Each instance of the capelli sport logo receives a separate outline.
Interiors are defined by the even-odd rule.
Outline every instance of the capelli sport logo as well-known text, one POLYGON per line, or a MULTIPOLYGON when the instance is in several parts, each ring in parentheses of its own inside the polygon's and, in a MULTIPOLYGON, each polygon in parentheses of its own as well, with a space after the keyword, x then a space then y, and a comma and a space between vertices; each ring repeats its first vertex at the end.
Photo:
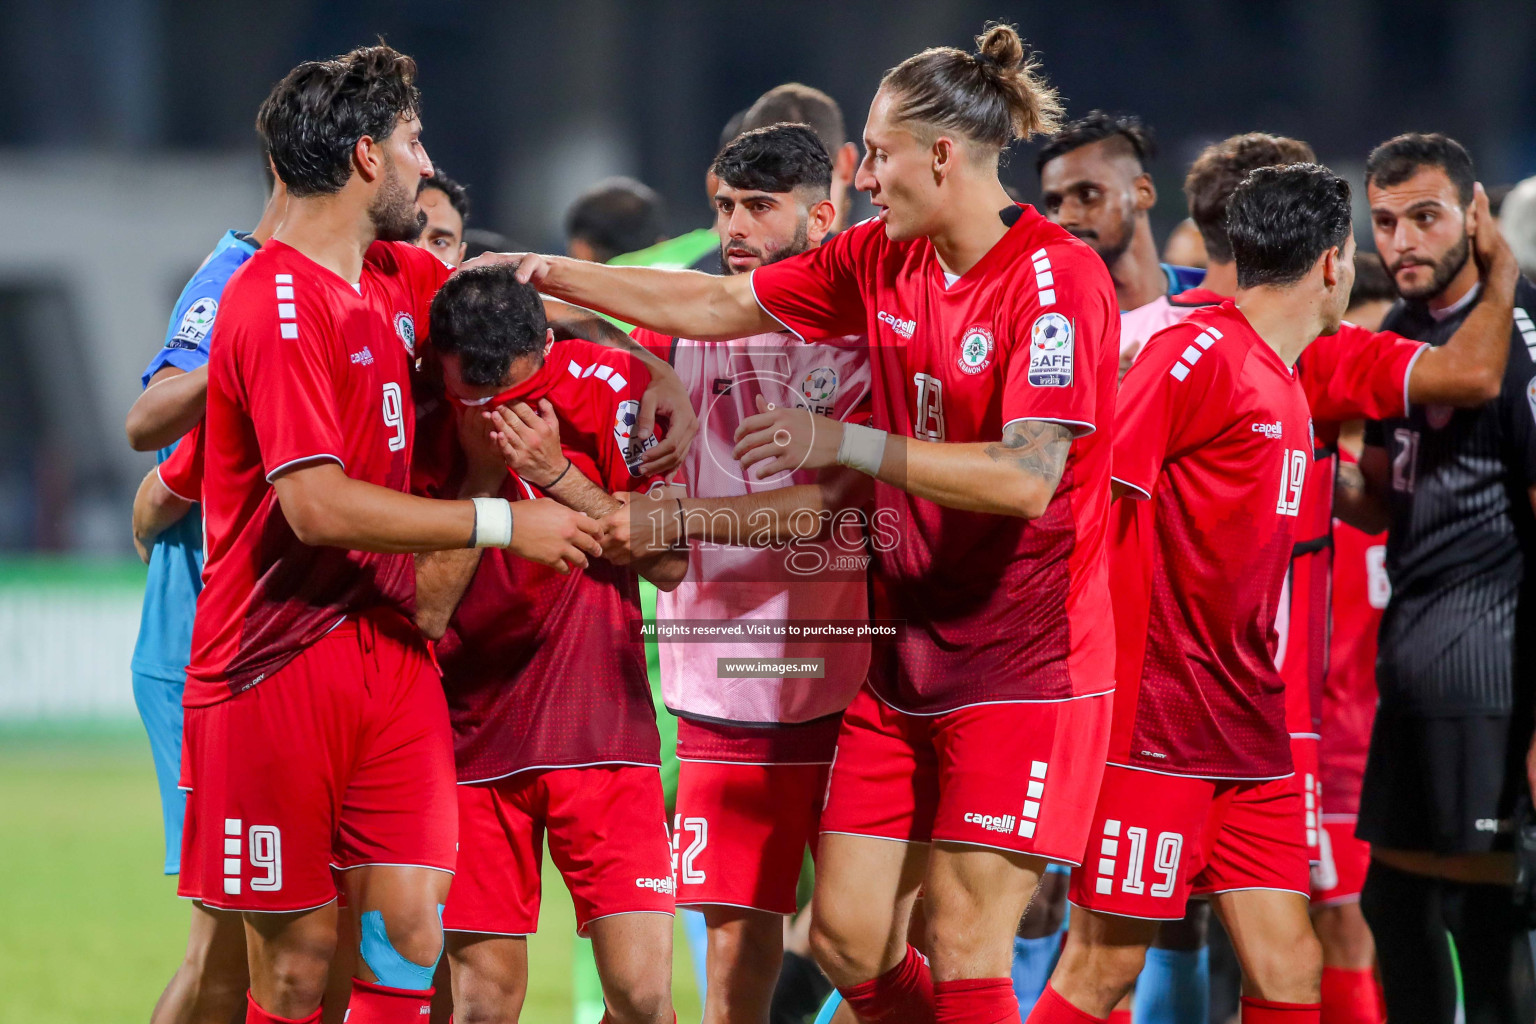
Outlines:
POLYGON ((905 339, 909 339, 914 335, 916 323, 915 319, 903 320, 884 311, 879 311, 876 318, 886 324, 899 336, 905 339))
POLYGON ((1283 435, 1283 428, 1281 422, 1277 421, 1272 423, 1260 422, 1252 423, 1250 432, 1259 433, 1270 439, 1280 439, 1283 435))

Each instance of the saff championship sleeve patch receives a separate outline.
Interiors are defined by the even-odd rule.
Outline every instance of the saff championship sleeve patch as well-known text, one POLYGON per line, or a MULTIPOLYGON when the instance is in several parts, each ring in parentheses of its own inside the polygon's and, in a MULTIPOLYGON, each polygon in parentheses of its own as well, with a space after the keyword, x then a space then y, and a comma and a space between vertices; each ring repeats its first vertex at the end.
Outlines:
POLYGON ((642 441, 634 436, 634 430, 638 417, 640 403, 635 399, 621 401, 616 410, 614 428, 614 436, 631 475, 638 476, 645 451, 659 443, 654 434, 642 441))
POLYGON ((1047 312, 1038 317, 1031 328, 1028 380, 1031 385, 1039 387, 1071 387, 1073 380, 1074 356, 1075 346, 1073 325, 1068 318, 1058 312, 1047 312))
POLYGON ((218 307, 217 298, 205 297, 196 300, 187 308, 175 332, 167 342, 165 347, 192 350, 197 350, 207 338, 215 320, 218 307))

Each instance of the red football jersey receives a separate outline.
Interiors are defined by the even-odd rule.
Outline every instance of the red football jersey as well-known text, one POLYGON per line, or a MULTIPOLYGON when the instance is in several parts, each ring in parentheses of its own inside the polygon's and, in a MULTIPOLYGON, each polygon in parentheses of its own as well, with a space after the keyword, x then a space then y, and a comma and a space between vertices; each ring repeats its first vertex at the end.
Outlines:
POLYGON ((874 617, 905 621, 895 638, 872 641, 870 681, 882 698, 903 711, 934 714, 983 702, 1063 699, 1111 690, 1114 670, 1106 548, 1109 461, 1117 372, 1119 317, 1113 286, 1101 259, 1081 242, 1025 205, 1000 241, 963 275, 949 284, 929 239, 893 243, 878 220, 865 221, 810 252, 754 270, 752 284, 759 304, 790 330, 806 338, 866 333, 873 348, 873 426, 923 441, 964 443, 997 442, 1009 422, 1028 419, 1067 423, 1075 435, 1062 479, 1045 515, 1036 521, 950 509, 877 481, 873 520, 874 617))
POLYGON ((170 456, 156 468, 162 484, 175 495, 189 501, 200 502, 202 493, 204 460, 203 425, 200 420, 180 441, 170 456))
POLYGON ((413 557, 301 544, 283 515, 270 479, 286 467, 323 460, 335 461, 354 479, 406 492, 414 427, 409 375, 419 331, 425 333, 430 299, 451 270, 425 250, 403 243, 374 243, 367 252, 359 284, 355 286, 275 238, 236 271, 225 290, 212 346, 205 425, 204 512, 206 558, 184 701, 190 707, 216 703, 260 682, 346 617, 380 606, 409 610, 414 594, 413 557))
POLYGON ((1386 534, 1369 535, 1335 519, 1334 526, 1332 630, 1329 647, 1329 666, 1323 683, 1320 757, 1323 812, 1328 815, 1355 815, 1358 810, 1362 780, 1377 703, 1375 668, 1380 620, 1392 588, 1385 568, 1386 534))
POLYGON ((1110 762, 1176 774, 1218 778, 1257 779, 1283 776, 1292 771, 1282 684, 1273 660, 1277 639, 1274 624, 1314 443, 1305 393, 1293 374, 1230 302, 1195 313, 1152 337, 1123 381, 1112 476, 1145 500, 1121 500, 1114 519, 1112 587, 1118 647, 1115 711, 1110 762))
MULTIPOLYGON (((535 768, 621 763, 659 765, 660 743, 638 628, 641 616, 637 573, 595 558, 586 571, 563 575, 498 548, 483 552, 477 572, 436 649, 447 692, 460 782, 484 781, 535 768)), ((637 476, 642 450, 630 434, 649 375, 643 363, 627 353, 580 340, 556 341, 541 369, 493 403, 525 401, 536 410, 541 397, 550 400, 560 421, 562 449, 580 472, 608 491, 644 491, 651 481, 637 476)), ((442 400, 421 407, 421 438, 414 464, 415 489, 431 497, 457 497, 465 468, 452 409, 442 400)), ((508 501, 541 495, 537 488, 509 473, 500 493, 508 501)))
POLYGON ((1407 382, 1413 363, 1427 346, 1391 332, 1374 332, 1347 322, 1336 333, 1319 337, 1299 358, 1295 368, 1309 401, 1316 427, 1316 447, 1298 519, 1277 663, 1287 686, 1287 726, 1292 735, 1318 735, 1329 646, 1329 610, 1332 573, 1332 523, 1338 430, 1341 422, 1352 419, 1380 419, 1403 415, 1407 407, 1407 382))

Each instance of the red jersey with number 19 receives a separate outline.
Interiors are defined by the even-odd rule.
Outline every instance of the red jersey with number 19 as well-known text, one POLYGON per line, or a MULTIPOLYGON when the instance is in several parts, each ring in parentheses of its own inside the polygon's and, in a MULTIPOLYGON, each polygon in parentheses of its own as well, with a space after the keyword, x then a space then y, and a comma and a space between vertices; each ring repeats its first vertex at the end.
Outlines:
POLYGON ((956 510, 877 481, 873 522, 874 618, 903 620, 897 636, 872 640, 870 683, 884 701, 909 714, 938 714, 981 702, 1065 700, 1110 690, 1114 669, 1105 541, 1110 441, 1117 373, 1119 314, 1108 272, 1093 250, 1025 205, 1000 239, 969 271, 949 282, 929 239, 892 242, 879 220, 865 221, 810 252, 756 269, 751 280, 757 300, 767 312, 804 339, 866 333, 871 343, 873 426, 927 442, 996 443, 1013 421, 1038 420, 1066 424, 1075 435, 1061 480, 1046 513, 1037 520, 956 510))
POLYGON ((1313 447, 1308 399, 1295 374, 1256 333, 1232 302, 1199 312, 1153 336, 1123 381, 1112 476, 1143 500, 1119 501, 1113 522, 1114 610, 1118 641, 1117 684, 1109 762, 1173 774, 1232 779, 1274 778, 1291 773, 1283 685, 1274 663, 1276 614, 1313 447))
POLYGON ((451 270, 429 253, 405 243, 375 242, 367 252, 357 286, 274 238, 232 276, 223 294, 210 363, 204 457, 205 587, 199 598, 184 704, 193 708, 217 703, 261 682, 346 617, 383 606, 407 611, 415 598, 412 555, 382 554, 306 545, 298 540, 281 511, 271 479, 285 468, 332 460, 353 479, 408 492, 414 421, 409 375, 419 334, 425 332, 431 298, 451 270))

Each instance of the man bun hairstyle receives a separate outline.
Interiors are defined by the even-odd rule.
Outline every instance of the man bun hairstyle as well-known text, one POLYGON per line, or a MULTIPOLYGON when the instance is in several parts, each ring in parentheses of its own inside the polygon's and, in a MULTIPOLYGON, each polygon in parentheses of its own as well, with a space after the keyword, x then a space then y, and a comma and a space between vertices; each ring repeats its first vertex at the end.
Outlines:
POLYGON ((358 48, 327 61, 307 61, 294 68, 275 85, 258 111, 256 127, 289 194, 300 198, 337 193, 344 187, 352 174, 352 152, 358 140, 365 136, 380 140, 388 138, 402 116, 416 116, 420 109, 415 60, 382 43, 358 48))
POLYGON ((517 266, 505 263, 457 271, 448 277, 432 301, 429 314, 430 344, 438 353, 458 355, 463 381, 475 387, 497 387, 507 376, 513 362, 520 358, 542 355, 547 328, 543 304, 535 287, 516 281, 517 266))
POLYGON ((1041 74, 1039 62, 1026 53, 1024 44, 1014 26, 991 22, 976 39, 977 51, 971 54, 954 47, 934 47, 908 58, 885 74, 880 86, 895 96, 894 119, 918 127, 920 135, 959 134, 971 142, 999 151, 1014 141, 1055 130, 1063 112, 1059 97, 1041 74))
POLYGON ((1425 167, 1439 167, 1455 186, 1462 206, 1468 206, 1473 200, 1475 178, 1472 160, 1466 149, 1455 140, 1441 133, 1407 133, 1393 138, 1377 146, 1367 157, 1365 181, 1378 187, 1392 187, 1403 183, 1425 167))
POLYGON ((744 132, 726 145, 716 157, 711 169, 718 179, 732 188, 773 193, 786 193, 802 188, 813 190, 817 201, 829 198, 832 169, 831 158, 816 132, 806 124, 778 124, 744 132))
POLYGON ((1234 254, 1239 288, 1289 285, 1305 277, 1322 254, 1333 246, 1343 247, 1352 230, 1349 183, 1314 162, 1275 167, 1262 167, 1251 172, 1231 195, 1228 205, 1226 232, 1234 254))
POLYGON ((1227 206, 1232 194, 1251 172, 1257 168, 1316 162, 1316 155, 1308 144, 1297 139, 1258 132, 1251 132, 1230 137, 1206 147, 1192 165, 1186 177, 1184 189, 1190 215, 1201 235, 1209 260, 1216 263, 1231 263, 1234 257, 1226 235, 1227 206))

